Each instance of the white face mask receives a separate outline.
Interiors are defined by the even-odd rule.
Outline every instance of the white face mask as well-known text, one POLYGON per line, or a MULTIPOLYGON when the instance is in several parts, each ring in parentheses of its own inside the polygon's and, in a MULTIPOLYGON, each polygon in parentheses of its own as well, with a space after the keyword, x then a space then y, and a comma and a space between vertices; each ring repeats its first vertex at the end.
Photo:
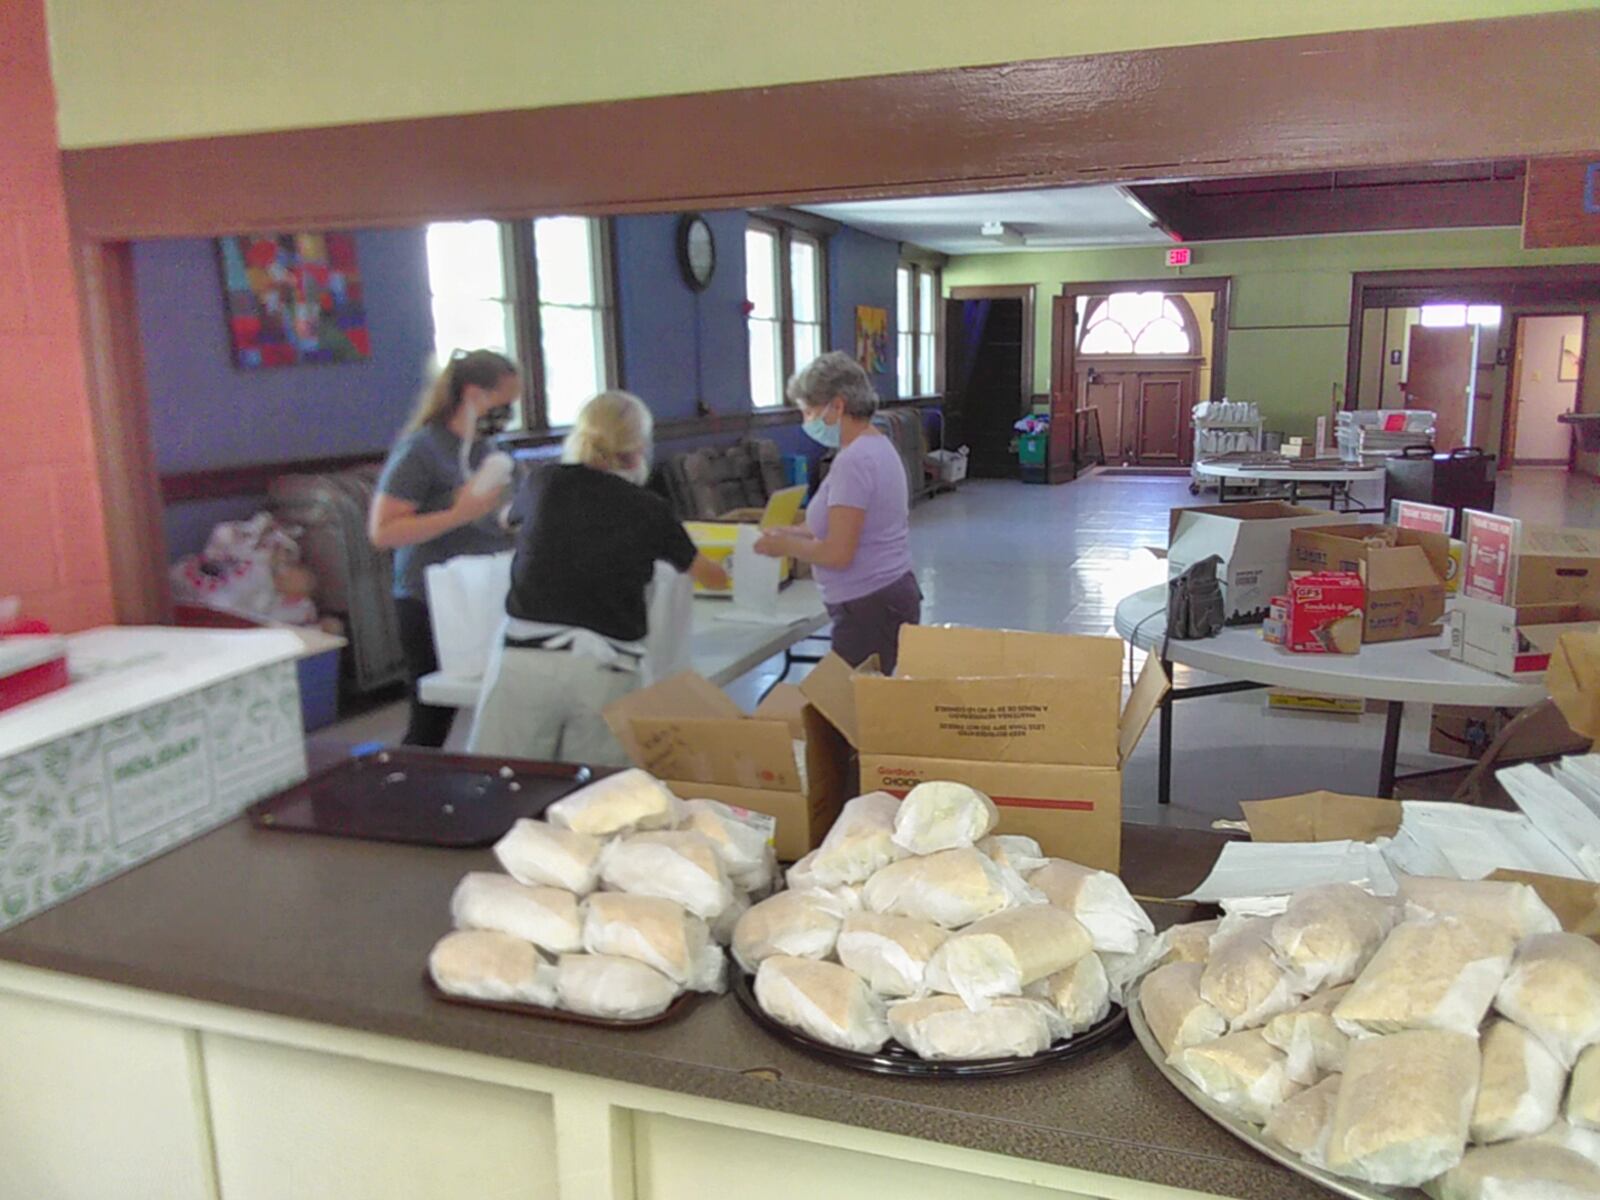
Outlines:
POLYGON ((612 472, 620 477, 637 486, 644 486, 648 480, 651 468, 648 454, 640 453, 632 466, 619 466, 612 472))

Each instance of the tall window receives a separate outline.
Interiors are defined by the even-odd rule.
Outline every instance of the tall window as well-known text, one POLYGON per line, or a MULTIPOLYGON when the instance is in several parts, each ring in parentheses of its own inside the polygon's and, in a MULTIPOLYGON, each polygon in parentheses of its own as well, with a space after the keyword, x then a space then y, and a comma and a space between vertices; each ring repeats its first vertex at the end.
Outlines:
POLYGON ((938 390, 938 373, 941 355, 939 308, 941 290, 939 268, 914 263, 901 263, 896 273, 896 336, 898 388, 901 397, 935 394, 938 390))
POLYGON ((585 399, 616 383, 614 313, 611 293, 606 223, 592 218, 554 217, 515 223, 476 221, 431 224, 425 232, 437 356, 442 363, 457 349, 493 348, 520 363, 524 380, 523 411, 515 425, 540 431, 570 424, 585 399))
POLYGON ((752 219, 746 229, 746 257, 750 374, 753 406, 774 407, 784 404, 784 380, 821 353, 826 345, 826 247, 822 237, 778 220, 752 219))
POLYGON ((1083 355, 1190 355, 1198 352, 1197 328, 1192 310, 1181 296, 1171 296, 1158 292, 1119 292, 1096 299, 1088 304, 1078 349, 1083 355))

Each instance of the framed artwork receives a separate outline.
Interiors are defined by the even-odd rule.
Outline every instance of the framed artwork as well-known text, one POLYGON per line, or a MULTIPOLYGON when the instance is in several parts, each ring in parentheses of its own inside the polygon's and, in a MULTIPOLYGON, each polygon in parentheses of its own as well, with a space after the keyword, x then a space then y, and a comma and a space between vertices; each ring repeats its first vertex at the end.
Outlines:
POLYGON ((868 374, 888 372, 888 355, 889 333, 887 307, 856 306, 856 357, 868 374))
POLYGON ((1575 381, 1579 378, 1581 362, 1581 334, 1564 334, 1561 339, 1557 377, 1558 381, 1575 381))
POLYGON ((304 364, 368 361, 371 353, 354 235, 347 233, 302 233, 227 237, 218 240, 233 357, 236 368, 253 369, 304 364))

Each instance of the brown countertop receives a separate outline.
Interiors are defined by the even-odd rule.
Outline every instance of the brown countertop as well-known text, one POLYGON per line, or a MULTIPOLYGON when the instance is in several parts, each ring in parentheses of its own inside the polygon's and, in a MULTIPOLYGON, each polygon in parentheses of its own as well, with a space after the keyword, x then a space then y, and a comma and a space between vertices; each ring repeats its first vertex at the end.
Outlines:
MULTIPOLYGON (((255 830, 241 819, 0 934, 0 959, 255 1011, 370 1032, 1089 1171, 1252 1200, 1321 1197, 1321 1189, 1254 1153, 1207 1120, 1167 1084, 1131 1038, 1056 1067, 1006 1080, 946 1082, 886 1079, 836 1068, 793 1051, 759 1031, 730 996, 700 1000, 682 1019, 659 1027, 620 1033, 459 1007, 430 998, 421 981, 427 951, 448 926, 448 898, 464 871, 493 867, 489 853, 434 850, 255 830)), ((1128 825, 1123 873, 1133 891, 1144 896, 1181 894, 1203 877, 1223 840, 1211 834, 1128 825)), ((1186 907, 1157 906, 1168 923, 1188 917, 1186 907)))

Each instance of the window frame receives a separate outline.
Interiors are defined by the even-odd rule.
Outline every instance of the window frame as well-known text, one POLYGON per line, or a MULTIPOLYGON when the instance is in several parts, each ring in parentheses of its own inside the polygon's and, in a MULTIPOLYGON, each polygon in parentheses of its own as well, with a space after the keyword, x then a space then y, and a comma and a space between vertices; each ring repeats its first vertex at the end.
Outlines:
POLYGON ((796 238, 812 244, 816 249, 817 272, 817 325, 819 332, 819 353, 826 353, 831 345, 829 239, 836 225, 821 219, 805 220, 806 214, 753 209, 747 216, 747 229, 759 229, 775 235, 777 242, 777 305, 780 340, 780 384, 778 402, 770 405, 758 403, 753 394, 751 400, 753 412, 772 412, 781 410, 787 403, 783 388, 799 368, 794 351, 795 327, 793 296, 792 245, 796 238))
MULTIPOLYGON (((534 232, 536 218, 499 222, 501 253, 515 343, 514 352, 524 383, 520 405, 521 423, 509 432, 543 434, 566 428, 549 424, 537 260, 534 232)), ((606 389, 622 386, 619 345, 613 224, 610 218, 585 216, 581 214, 547 214, 551 216, 574 215, 593 223, 592 265, 598 309, 602 317, 603 357, 606 389)))
POLYGON ((1185 295, 1175 292, 1155 293, 1155 289, 1117 289, 1088 296, 1081 318, 1077 323, 1074 350, 1075 356, 1089 361, 1136 358, 1179 362, 1202 356, 1203 339, 1197 316, 1185 295), (1172 302, 1190 344, 1190 349, 1183 353, 1140 352, 1136 349, 1138 337, 1149 324, 1131 332, 1117 317, 1106 317, 1131 334, 1135 348, 1129 351, 1085 352, 1081 346, 1095 323, 1094 319, 1101 309, 1108 309, 1112 295, 1141 290, 1161 295, 1163 307, 1172 302))
POLYGON ((912 355, 909 376, 912 385, 910 393, 901 395, 900 400, 925 400, 941 397, 946 386, 945 371, 945 350, 943 262, 940 256, 912 252, 911 247, 902 247, 902 254, 896 270, 896 303, 898 308, 899 271, 908 271, 910 283, 909 306, 912 327, 905 331, 896 326, 896 381, 898 389, 901 371, 898 359, 901 335, 909 332, 912 355), (921 298, 922 280, 932 277, 933 305, 933 328, 927 331, 922 327, 921 298), (924 337, 932 336, 933 374, 933 391, 922 389, 924 337))

